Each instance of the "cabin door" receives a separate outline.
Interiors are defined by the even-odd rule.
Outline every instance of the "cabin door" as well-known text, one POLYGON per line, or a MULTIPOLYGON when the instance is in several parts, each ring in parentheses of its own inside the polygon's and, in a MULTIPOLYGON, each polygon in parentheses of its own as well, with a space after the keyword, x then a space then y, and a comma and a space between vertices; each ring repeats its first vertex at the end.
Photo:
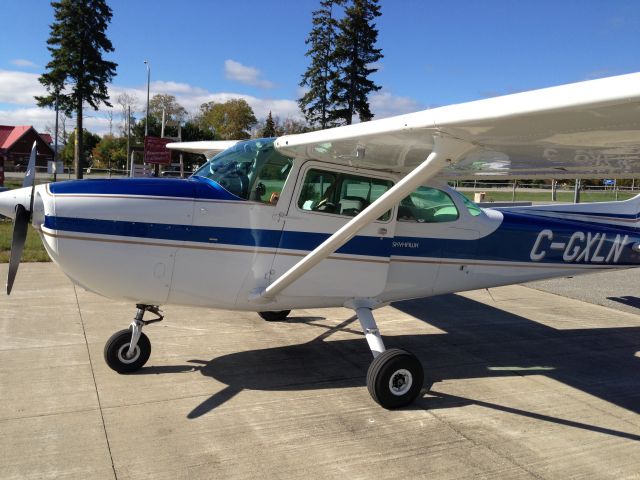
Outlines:
MULTIPOLYGON (((392 178, 377 173, 332 166, 322 163, 310 161, 304 164, 299 171, 295 189, 286 214, 283 218, 284 226, 270 275, 271 283, 389 189, 394 183, 392 178)), ((308 297, 373 297, 381 293, 386 286, 391 250, 395 227, 395 209, 392 209, 366 227, 336 252, 309 271, 283 292, 283 296, 308 297)))

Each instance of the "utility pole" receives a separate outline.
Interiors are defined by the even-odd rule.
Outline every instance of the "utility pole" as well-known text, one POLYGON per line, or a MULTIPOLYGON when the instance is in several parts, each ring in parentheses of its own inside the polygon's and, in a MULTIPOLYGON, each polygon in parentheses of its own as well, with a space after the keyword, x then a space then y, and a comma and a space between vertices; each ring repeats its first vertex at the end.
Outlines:
MULTIPOLYGON (((150 65, 148 60, 145 60, 144 62, 147 68, 147 99, 146 108, 145 131, 145 137, 149 136, 148 135, 149 114, 150 92, 150 65)), ((159 167, 156 163, 154 171, 157 177, 159 172, 159 167)), ((143 158, 143 163, 147 159, 143 158)))
POLYGON ((146 66, 147 70, 147 97, 146 108, 145 131, 145 136, 148 136, 149 110, 149 105, 150 99, 149 101, 150 93, 150 65, 147 59, 143 62, 146 66))
MULTIPOLYGON (((130 105, 128 105, 127 112, 127 119, 126 123, 127 133, 127 161, 129 160, 130 152, 130 120, 131 116, 130 109, 130 105)), ((126 164, 125 167, 126 169, 126 164)))
POLYGON ((53 182, 56 182, 57 178, 57 169, 58 147, 58 128, 59 116, 58 97, 58 93, 56 90, 55 115, 56 113, 55 122, 54 145, 53 173, 53 182))
POLYGON ((574 196, 574 203, 580 203, 580 195, 581 181, 580 179, 576 179, 575 183, 574 196))
MULTIPOLYGON (((179 155, 180 169, 180 178, 184 178, 184 163, 183 154, 181 151, 179 155)), ((179 122, 178 125, 178 141, 182 143, 181 126, 181 122, 179 122)))

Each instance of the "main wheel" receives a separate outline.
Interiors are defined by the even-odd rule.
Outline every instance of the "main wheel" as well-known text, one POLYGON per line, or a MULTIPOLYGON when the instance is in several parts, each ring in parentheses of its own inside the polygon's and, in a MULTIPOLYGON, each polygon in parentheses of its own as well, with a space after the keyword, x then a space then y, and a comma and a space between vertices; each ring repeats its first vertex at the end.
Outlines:
POLYGON ((146 363, 150 356, 151 350, 151 344, 147 336, 141 332, 140 336, 131 358, 126 355, 129 348, 132 333, 130 329, 125 329, 117 332, 111 336, 105 345, 104 352, 104 357, 106 362, 109 367, 119 373, 128 373, 133 372, 139 369, 146 363))
POLYGON ((267 321, 282 321, 286 319, 289 314, 290 314, 291 310, 285 310, 281 311, 270 311, 258 312, 260 317, 267 321))
POLYGON ((417 358, 412 354, 400 349, 389 349, 378 355, 370 365, 367 375, 367 385, 369 393, 376 402, 386 409, 393 409, 408 405, 416 398, 422 388, 424 377, 422 366, 417 358))

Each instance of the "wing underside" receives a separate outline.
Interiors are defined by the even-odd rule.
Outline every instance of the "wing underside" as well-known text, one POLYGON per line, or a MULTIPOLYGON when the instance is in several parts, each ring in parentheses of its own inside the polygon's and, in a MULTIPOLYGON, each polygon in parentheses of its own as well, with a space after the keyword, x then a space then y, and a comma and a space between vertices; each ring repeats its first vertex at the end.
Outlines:
POLYGON ((208 158, 209 158, 235 145, 239 141, 235 140, 229 141, 204 141, 182 142, 176 142, 167 144, 168 149, 190 153, 201 154, 208 158))
POLYGON ((438 177, 447 179, 464 178, 621 178, 637 176, 640 172, 640 73, 636 73, 543 89, 428 110, 411 114, 316 132, 281 137, 276 140, 276 147, 285 154, 356 166, 407 173, 422 163, 432 151, 435 137, 449 137, 473 144, 475 148, 450 163, 439 172, 438 177))

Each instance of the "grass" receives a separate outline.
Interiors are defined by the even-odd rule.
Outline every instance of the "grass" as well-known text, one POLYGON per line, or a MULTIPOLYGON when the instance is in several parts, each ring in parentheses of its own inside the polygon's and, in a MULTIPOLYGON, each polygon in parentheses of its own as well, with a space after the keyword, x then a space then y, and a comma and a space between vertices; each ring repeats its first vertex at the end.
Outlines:
MULTIPOLYGON (((25 245, 22 257, 22 262, 48 262, 50 259, 45 250, 38 234, 31 226, 29 226, 25 245)), ((8 263, 10 255, 11 242, 12 240, 13 225, 11 220, 4 219, 0 221, 0 263, 8 263)))
MULTIPOLYGON (((551 193, 542 191, 527 191, 523 189, 516 191, 515 201, 551 202, 551 193)), ((612 201, 616 200, 614 191, 581 191, 580 196, 580 201, 585 203, 594 202, 612 201)), ((512 191, 504 190, 477 190, 486 192, 485 202, 507 202, 512 201, 513 197, 512 191)), ((557 202, 568 203, 573 203, 574 191, 557 191, 557 202)), ((624 192, 619 192, 618 196, 618 200, 624 200, 634 197, 636 193, 632 194, 624 192)), ((473 201, 474 198, 474 192, 466 191, 463 194, 473 201)))

